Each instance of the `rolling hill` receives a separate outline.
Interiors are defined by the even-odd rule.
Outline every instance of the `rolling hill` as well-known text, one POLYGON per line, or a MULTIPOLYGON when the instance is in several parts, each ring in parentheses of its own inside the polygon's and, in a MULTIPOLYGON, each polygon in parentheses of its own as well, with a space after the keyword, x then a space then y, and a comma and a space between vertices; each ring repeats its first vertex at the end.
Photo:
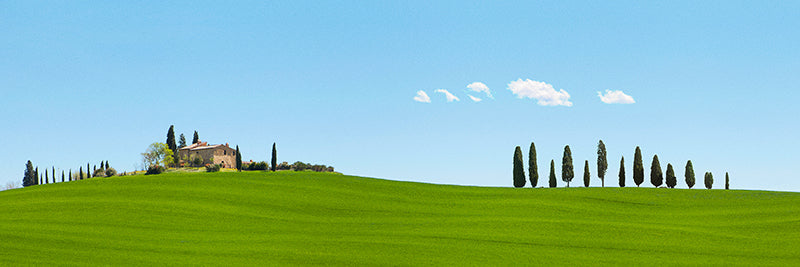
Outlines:
POLYGON ((297 172, 223 172, 219 173, 172 173, 159 175, 98 178, 0 192, 0 265, 248 265, 280 264, 387 265, 573 265, 800 265, 800 193, 730 190, 631 188, 589 188, 523 189, 472 187, 403 182, 325 173, 297 172))

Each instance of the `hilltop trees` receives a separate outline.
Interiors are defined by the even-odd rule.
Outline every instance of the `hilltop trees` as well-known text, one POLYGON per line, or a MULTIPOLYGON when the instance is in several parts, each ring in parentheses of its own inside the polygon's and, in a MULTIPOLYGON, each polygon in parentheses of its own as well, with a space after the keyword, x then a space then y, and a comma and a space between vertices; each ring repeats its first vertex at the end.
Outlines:
POLYGON ((695 184, 695 174, 693 170, 692 160, 688 160, 685 169, 685 181, 690 190, 695 184))
POLYGON ((585 160, 585 164, 583 180, 585 187, 589 187, 590 181, 590 177, 589 165, 588 160, 585 160))
POLYGON ((704 180, 705 186, 707 189, 711 189, 713 184, 713 176, 711 172, 706 172, 705 175, 704 180))
POLYGON ((726 172, 725 177, 725 189, 728 190, 729 190, 729 176, 728 172, 726 172))
POLYGON ((625 187, 625 175, 624 160, 624 156, 622 156, 620 163, 618 178, 619 176, 619 186, 621 187, 625 187))
POLYGON ((273 143, 272 149, 271 162, 271 171, 273 171, 273 172, 277 170, 277 158, 276 143, 273 143))
POLYGON ((667 167, 666 176, 666 180, 665 182, 668 188, 673 188, 676 186, 677 182, 672 165, 668 163, 667 167))
POLYGON ((635 150, 634 160, 633 167, 633 179, 638 188, 642 182, 643 184, 644 174, 641 150, 639 146, 637 146, 635 150))
POLYGON ((513 163, 513 183, 514 187, 520 188, 525 186, 526 181, 525 176, 523 165, 523 161, 522 154, 520 146, 516 146, 514 154, 513 163))
POLYGON ((141 153, 143 162, 148 167, 156 165, 161 165, 165 166, 173 161, 173 153, 165 143, 152 143, 144 153, 141 153))
POLYGON ((534 142, 531 142, 530 148, 529 151, 529 178, 531 183, 531 187, 536 187, 538 183, 538 168, 537 164, 536 151, 535 147, 534 142))
POLYGON ((200 140, 198 134, 197 130, 196 132, 195 130, 193 136, 192 144, 198 143, 200 140))
POLYGON ((178 147, 179 149, 187 146, 186 140, 184 135, 185 134, 181 133, 179 139, 178 147))
POLYGON ((27 187, 29 186, 36 185, 35 179, 36 180, 37 179, 34 168, 31 161, 29 159, 26 164, 26 170, 25 170, 23 179, 22 183, 23 187, 27 187))
POLYGON ((238 145, 236 147, 236 153, 235 157, 236 163, 236 168, 240 173, 242 169, 242 159, 238 145))
POLYGON ((569 145, 566 145, 564 149, 564 153, 562 159, 562 180, 567 183, 568 188, 570 183, 574 177, 574 171, 573 167, 571 151, 569 147, 569 145))
POLYGON ((177 150, 177 147, 175 138, 174 129, 174 125, 170 125, 167 135, 166 143, 169 149, 173 151, 173 155, 177 150))
POLYGON ((551 160, 550 168, 549 181, 549 187, 552 188, 556 187, 557 186, 557 182, 556 177, 554 166, 554 160, 551 160))
POLYGON ((597 168, 598 174, 597 174, 601 181, 601 186, 604 187, 604 177, 606 173, 608 166, 606 148, 602 140, 599 140, 597 151, 597 168))
POLYGON ((653 160, 651 166, 651 174, 650 172, 651 179, 651 183, 656 187, 658 187, 662 185, 663 181, 663 175, 659 160, 658 159, 657 155, 654 155, 653 160))

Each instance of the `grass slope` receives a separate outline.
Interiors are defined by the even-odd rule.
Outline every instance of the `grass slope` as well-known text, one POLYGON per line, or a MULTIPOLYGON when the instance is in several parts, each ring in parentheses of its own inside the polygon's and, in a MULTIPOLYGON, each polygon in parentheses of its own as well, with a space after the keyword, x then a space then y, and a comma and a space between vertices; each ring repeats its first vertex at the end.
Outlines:
POLYGON ((800 194, 758 191, 686 190, 643 188, 593 188, 525 189, 468 187, 401 182, 330 174, 281 172, 277 173, 250 172, 246 173, 175 173, 152 176, 101 178, 0 192, 0 265, 104 264, 109 265, 217 264, 221 265, 306 264, 369 265, 520 265, 524 264, 703 265, 800 265, 800 194))

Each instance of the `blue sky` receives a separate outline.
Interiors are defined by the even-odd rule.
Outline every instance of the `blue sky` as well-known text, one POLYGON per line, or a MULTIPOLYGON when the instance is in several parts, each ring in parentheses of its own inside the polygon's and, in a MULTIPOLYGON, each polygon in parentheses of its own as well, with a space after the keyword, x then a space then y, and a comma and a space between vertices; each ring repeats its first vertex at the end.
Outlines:
POLYGON ((550 159, 560 163, 564 145, 570 145, 580 178, 584 159, 590 162, 594 185, 599 185, 595 165, 597 140, 604 139, 609 155, 608 185, 615 185, 620 156, 625 156, 630 187, 634 147, 642 146, 646 168, 657 153, 664 170, 669 162, 675 166, 681 189, 685 160, 692 159, 699 180, 706 170, 714 173, 717 189, 723 185, 724 172, 730 172, 733 188, 800 191, 800 180, 793 167, 800 160, 798 134, 800 67, 798 2, 679 1, 659 2, 625 1, 545 2, 387 1, 187 2, 138 1, 134 2, 4 1, 0 5, 0 110, 4 123, 0 135, 7 153, 0 153, 0 182, 21 181, 27 159, 43 168, 72 169, 106 160, 119 171, 133 171, 150 142, 164 142, 169 125, 189 138, 196 129, 204 142, 239 144, 245 159, 267 160, 272 142, 278 143, 279 161, 300 161, 332 165, 342 173, 391 179, 460 185, 510 186, 513 150, 518 144, 526 155, 531 141, 536 142, 541 176, 546 176, 550 159), (537 98, 518 98, 523 95, 551 96, 562 89, 571 105, 540 105, 537 98), (636 100, 631 104, 605 104, 597 94, 618 90, 636 100), (493 97, 466 88, 477 81, 488 87, 493 97), (431 103, 414 101, 418 91, 425 91, 431 103), (460 99, 449 103, 440 88, 460 99), (483 99, 475 103, 468 95, 483 99))

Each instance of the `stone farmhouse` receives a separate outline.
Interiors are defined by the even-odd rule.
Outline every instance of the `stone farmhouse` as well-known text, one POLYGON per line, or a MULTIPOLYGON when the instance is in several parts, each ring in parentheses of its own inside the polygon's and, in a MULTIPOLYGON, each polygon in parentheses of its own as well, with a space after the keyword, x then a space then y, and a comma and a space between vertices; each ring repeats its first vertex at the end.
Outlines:
POLYGON ((195 157, 201 157, 203 160, 203 165, 208 164, 219 164, 224 168, 232 168, 235 166, 236 154, 235 149, 231 148, 228 144, 208 145, 208 142, 198 142, 188 146, 179 149, 178 156, 180 160, 179 163, 182 166, 186 166, 190 165, 190 160, 195 157))

